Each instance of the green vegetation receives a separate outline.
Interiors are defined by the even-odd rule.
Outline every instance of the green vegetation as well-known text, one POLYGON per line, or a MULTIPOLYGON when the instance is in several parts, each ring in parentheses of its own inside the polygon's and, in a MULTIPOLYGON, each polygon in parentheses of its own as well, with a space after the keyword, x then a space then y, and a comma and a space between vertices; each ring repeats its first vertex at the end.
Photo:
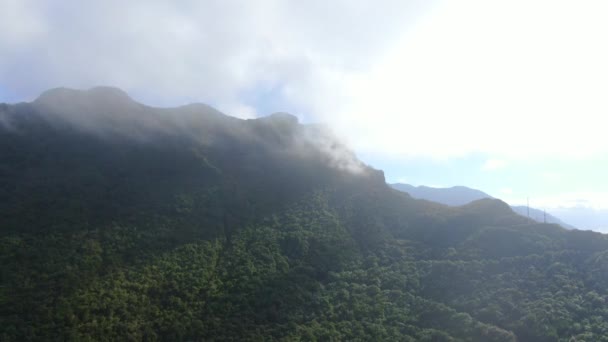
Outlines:
POLYGON ((346 153, 336 146, 328 152, 304 138, 311 129, 282 116, 262 120, 240 121, 204 113, 194 119, 205 132, 200 137, 181 134, 155 134, 153 140, 99 135, 41 119, 35 106, 0 106, 0 115, 10 116, 12 128, 0 128, 0 341, 54 340, 81 341, 114 340, 375 341, 608 341, 608 237, 596 233, 565 230, 555 225, 528 224, 498 200, 482 200, 457 209, 413 199, 386 186, 380 172, 365 167, 358 173, 345 172, 330 153, 346 153))

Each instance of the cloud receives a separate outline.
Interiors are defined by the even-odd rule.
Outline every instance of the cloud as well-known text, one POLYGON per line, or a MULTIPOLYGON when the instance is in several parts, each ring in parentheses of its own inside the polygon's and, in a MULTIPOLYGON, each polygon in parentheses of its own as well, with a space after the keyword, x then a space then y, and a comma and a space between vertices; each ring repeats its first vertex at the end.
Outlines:
POLYGON ((488 159, 482 166, 482 170, 485 171, 491 171, 503 168, 507 165, 507 162, 503 160, 499 159, 488 159))
POLYGON ((350 79, 351 105, 343 114, 340 126, 347 125, 356 126, 360 139, 372 141, 371 147, 397 155, 424 155, 438 157, 456 157, 476 152, 519 158, 556 156, 560 158, 576 158, 602 154, 608 151, 608 143, 602 141, 601 114, 608 110, 608 105, 602 94, 608 90, 606 84, 608 51, 605 45, 597 44, 608 29, 605 19, 606 6, 598 2, 581 5, 569 5, 564 2, 504 3, 467 1, 445 3, 418 26, 415 32, 396 43, 392 52, 370 72, 350 79), (377 122, 385 123, 380 130, 369 129, 377 122))
POLYGON ((277 110, 293 112, 305 120, 326 122, 360 153, 399 157, 456 158, 477 153, 503 160, 545 158, 573 160, 608 154, 608 140, 604 139, 603 117, 608 110, 605 95, 608 91, 608 46, 602 43, 608 30, 608 6, 605 2, 525 1, 496 2, 480 1, 327 1, 286 2, 277 0, 179 1, 82 1, 0 0, 0 87, 28 101, 46 88, 61 86, 88 88, 101 83, 121 87, 140 100, 159 105, 174 105, 189 102, 207 102, 232 114, 243 116, 264 115, 262 110, 270 101, 277 110))
POLYGON ((300 3, 272 0, 250 1, 240 0, 218 1, 128 1, 49 2, 37 0, 2 0, 4 9, 0 15, 0 47, 3 57, 0 61, 0 82, 25 96, 33 96, 50 87, 62 86, 86 88, 103 83, 116 86, 160 103, 175 104, 196 100, 206 100, 219 106, 241 102, 243 93, 258 89, 277 88, 276 96, 288 99, 300 96, 294 93, 304 89, 309 95, 314 85, 326 70, 339 74, 350 70, 367 69, 392 40, 424 6, 422 1, 397 1, 367 2, 336 1, 329 3, 317 0, 300 3))
MULTIPOLYGON (((550 196, 529 197, 530 206, 554 210, 571 209, 579 209, 608 210, 608 192, 596 191, 574 191, 558 193, 550 196)), ((520 201, 520 203, 513 203, 516 204, 526 204, 520 201)))
POLYGON ((250 106, 238 103, 233 104, 225 103, 218 107, 218 111, 219 110, 225 113, 230 113, 232 116, 244 119, 249 119, 256 118, 258 115, 256 109, 250 106))
POLYGON ((549 182, 556 183, 562 180, 564 178, 563 177, 560 173, 552 171, 546 171, 548 172, 544 172, 541 174, 541 178, 549 182))
POLYGON ((604 233, 608 232, 608 211, 607 207, 601 208, 594 206, 576 206, 572 207, 558 207, 554 209, 551 209, 551 214, 557 216, 565 222, 571 224, 580 229, 589 229, 604 233))
POLYGON ((511 188, 502 188, 501 190, 500 188, 500 193, 506 195, 512 195, 513 193, 513 189, 511 188))

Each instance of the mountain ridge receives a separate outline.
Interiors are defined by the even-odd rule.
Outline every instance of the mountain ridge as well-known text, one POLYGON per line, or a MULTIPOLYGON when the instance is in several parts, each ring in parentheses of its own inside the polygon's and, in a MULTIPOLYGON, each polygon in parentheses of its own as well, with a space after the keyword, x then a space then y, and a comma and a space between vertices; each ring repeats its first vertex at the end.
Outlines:
POLYGON ((440 188, 421 185, 422 186, 416 186, 400 183, 388 184, 395 189, 409 193, 414 197, 417 198, 425 199, 452 206, 458 206, 467 204, 473 201, 485 198, 493 198, 493 197, 479 190, 470 188, 463 186, 456 186, 445 188, 440 188))
MULTIPOLYGON (((447 188, 442 188, 423 186, 413 186, 408 184, 398 183, 388 184, 394 189, 408 193, 415 198, 424 199, 451 206, 462 206, 477 200, 487 198, 492 199, 492 196, 480 190, 475 189, 463 186, 455 186, 447 188)), ((577 228, 546 212, 535 208, 531 208, 524 206, 516 206, 510 205, 511 209, 518 214, 525 217, 529 217, 533 220, 540 223, 553 223, 558 224, 567 229, 577 229, 577 228)))

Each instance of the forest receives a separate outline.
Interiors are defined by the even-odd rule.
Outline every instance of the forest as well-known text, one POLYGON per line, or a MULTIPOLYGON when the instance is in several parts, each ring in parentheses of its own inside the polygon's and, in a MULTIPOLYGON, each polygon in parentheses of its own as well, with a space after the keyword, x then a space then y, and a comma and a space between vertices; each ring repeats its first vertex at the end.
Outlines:
POLYGON ((253 120, 234 119, 201 104, 163 110, 139 104, 113 89, 98 89, 86 92, 53 90, 33 102, 0 106, 0 340, 5 341, 545 341, 608 341, 608 236, 598 233, 564 229, 558 225, 534 223, 514 213, 505 202, 485 198, 459 208, 416 199, 387 186, 382 172, 365 165, 322 126, 300 124, 296 118, 284 113, 253 120))

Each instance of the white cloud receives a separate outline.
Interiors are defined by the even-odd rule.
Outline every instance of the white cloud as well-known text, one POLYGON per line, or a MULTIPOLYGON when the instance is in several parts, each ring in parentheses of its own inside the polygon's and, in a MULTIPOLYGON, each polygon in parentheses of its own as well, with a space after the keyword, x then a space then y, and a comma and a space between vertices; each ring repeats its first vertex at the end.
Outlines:
POLYGON ((509 188, 502 188, 501 190, 500 188, 500 193, 506 195, 512 195, 513 193, 513 189, 509 188))
POLYGON ((507 162, 505 160, 499 159, 488 159, 482 166, 482 170, 485 171, 491 171, 503 168, 507 166, 507 162))
POLYGON ((0 3, 1 7, 0 16, 0 45, 0 51, 5 56, 13 57, 10 55, 11 49, 17 49, 26 47, 45 33, 46 28, 42 19, 42 14, 33 2, 18 0, 2 0, 0 3))
POLYGON ((350 76, 347 93, 352 100, 338 119, 336 126, 356 131, 362 146, 395 154, 453 157, 478 152, 517 158, 538 157, 580 158, 608 152, 608 142, 603 138, 603 115, 608 109, 604 94, 608 92, 608 63, 608 46, 600 43, 608 32, 606 2, 510 2, 460 1, 446 3, 423 21, 412 34, 406 35, 370 72, 350 76))
POLYGON ((562 175, 560 173, 552 171, 546 171, 548 172, 543 172, 540 177, 546 181, 554 183, 558 182, 563 179, 562 175))
POLYGON ((256 111, 253 107, 238 103, 229 103, 225 104, 218 104, 217 109, 225 113, 230 113, 230 115, 243 119, 249 119, 256 118, 258 115, 256 111))
MULTIPOLYGON (((580 191, 574 191, 555 194, 550 196, 530 197, 530 207, 545 208, 548 210, 552 210, 578 208, 584 208, 598 210, 608 210, 608 192, 580 191)), ((525 199, 517 201, 511 201, 515 204, 521 205, 525 204, 525 199)))
MULTIPOLYGON (((247 1, 243 0, 213 1, 188 0, 179 2, 160 0, 61 2, 50 2, 39 0, 0 0, 0 53, 0 84, 29 99, 50 87, 63 86, 86 88, 101 84, 118 86, 140 97, 158 104, 181 104, 194 101, 205 101, 214 104, 250 105, 242 94, 263 89, 276 89, 275 96, 282 97, 287 107, 300 108, 312 117, 321 118, 320 114, 308 112, 310 108, 325 108, 315 104, 319 86, 328 74, 339 75, 370 68, 377 58, 427 5, 423 0, 408 1, 386 0, 379 2, 326 1, 286 2, 278 0, 247 1)), ((332 94, 322 94, 326 100, 332 94)))
POLYGON ((238 115, 259 115, 250 108, 257 106, 245 95, 269 89, 285 111, 328 123, 360 153, 444 159, 479 153, 503 160, 540 157, 569 160, 608 154, 608 140, 604 139, 603 117, 607 111, 608 45, 603 43, 608 32, 608 3, 601 1, 520 1, 499 2, 478 0, 433 2, 388 0, 380 2, 327 1, 285 2, 277 0, 243 1, 123 1, 49 2, 38 0, 0 0, 0 86, 30 99, 43 89, 60 85, 85 88, 102 83, 122 87, 139 98, 165 105, 197 101, 210 102, 238 115))

